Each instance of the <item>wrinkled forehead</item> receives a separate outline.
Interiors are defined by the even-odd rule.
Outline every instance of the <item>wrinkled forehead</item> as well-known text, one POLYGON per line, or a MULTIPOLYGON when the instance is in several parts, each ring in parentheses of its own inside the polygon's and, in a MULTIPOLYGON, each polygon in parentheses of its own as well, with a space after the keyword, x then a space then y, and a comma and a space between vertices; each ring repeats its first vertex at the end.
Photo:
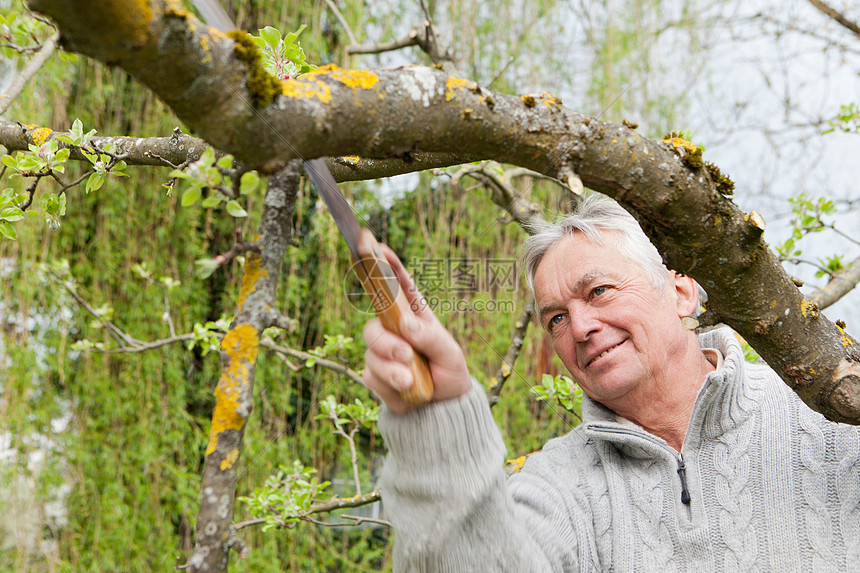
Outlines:
MULTIPOLYGON (((601 231, 596 234, 578 231, 561 239, 546 251, 535 269, 535 298, 539 296, 538 282, 546 286, 551 283, 562 285, 569 292, 579 292, 595 281, 601 279, 611 279, 617 281, 638 277, 644 278, 655 290, 661 290, 648 272, 647 261, 638 260, 634 253, 630 253, 620 233, 616 231, 601 231), (547 266, 547 260, 553 261, 547 266)), ((668 271, 661 265, 660 271, 668 275, 668 271)))

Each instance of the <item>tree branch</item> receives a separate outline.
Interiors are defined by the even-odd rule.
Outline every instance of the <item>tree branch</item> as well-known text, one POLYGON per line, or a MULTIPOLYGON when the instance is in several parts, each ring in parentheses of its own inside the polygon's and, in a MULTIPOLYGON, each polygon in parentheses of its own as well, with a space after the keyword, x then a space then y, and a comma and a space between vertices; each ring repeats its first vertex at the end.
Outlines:
POLYGON ((515 328, 511 343, 501 366, 494 377, 491 380, 487 395, 488 400, 491 407, 498 403, 500 393, 505 383, 513 371, 513 367, 520 353, 533 312, 532 305, 528 305, 528 308, 521 313, 515 324, 515 328))
POLYGON ((23 90, 24 86, 41 68, 53 52, 59 38, 59 31, 55 31, 42 45, 38 52, 30 59, 22 70, 18 73, 9 86, 8 90, 4 93, 0 93, 0 115, 4 113, 23 90))
MULTIPOLYGON (((324 0, 326 4, 336 17, 346 33, 351 46, 357 45, 357 41, 349 25, 341 12, 332 0, 324 0)), ((348 47, 346 51, 350 51, 348 47)))
MULTIPOLYGON (((305 511, 301 513, 299 517, 304 517, 318 513, 323 513, 335 510, 349 508, 353 508, 371 504, 381 500, 382 498, 380 490, 374 490, 366 494, 353 496, 348 498, 334 498, 313 504, 305 511)), ((241 522, 234 525, 234 529, 237 531, 246 527, 262 524, 266 522, 265 518, 256 518, 254 519, 241 522)), ((352 519, 360 519, 371 522, 371 518, 359 518, 351 516, 343 516, 341 517, 352 519)), ((373 522, 379 522, 380 521, 373 520, 373 522)))
POLYGON ((188 564, 192 571, 226 571, 230 547, 235 548, 232 521, 236 480, 236 463, 240 457, 246 424, 251 412, 253 383, 261 332, 275 321, 270 309, 276 306, 276 291, 281 263, 289 243, 292 213, 300 179, 298 162, 292 162, 283 170, 270 178, 258 233, 257 250, 251 250, 247 256, 235 319, 221 344, 222 373, 215 392, 216 402, 205 459, 197 527, 197 543, 188 564))
POLYGON ((850 31, 860 39, 860 25, 857 23, 850 20, 842 13, 836 10, 821 0, 808 0, 819 11, 850 31))
POLYGON ((418 31, 414 28, 404 37, 398 40, 368 45, 360 45, 354 44, 347 47, 347 52, 352 55, 365 54, 377 54, 391 51, 395 51, 406 47, 419 45, 418 36, 418 31))
POLYGON ((526 191, 518 191, 506 181, 493 169, 483 164, 465 166, 452 176, 452 181, 456 186, 462 176, 469 176, 483 183, 490 188, 492 201, 510 214, 513 220, 517 221, 527 231, 534 227, 534 223, 544 220, 540 208, 537 204, 528 202, 521 198, 526 191))
POLYGON ((835 273, 827 285, 811 294, 809 298, 822 309, 829 307, 849 292, 855 288, 860 281, 860 256, 846 267, 835 273))

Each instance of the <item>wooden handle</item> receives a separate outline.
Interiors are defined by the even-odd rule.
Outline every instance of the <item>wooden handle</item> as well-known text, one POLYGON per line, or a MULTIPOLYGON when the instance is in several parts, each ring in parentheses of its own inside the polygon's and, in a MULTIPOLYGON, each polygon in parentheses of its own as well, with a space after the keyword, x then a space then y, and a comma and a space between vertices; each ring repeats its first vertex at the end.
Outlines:
MULTIPOLYGON (((395 274, 379 249, 378 243, 368 229, 362 229, 360 235, 357 248, 359 260, 354 262, 354 267, 365 290, 370 297, 374 307, 383 325, 388 331, 401 335, 400 326, 403 316, 414 315, 405 294, 400 286, 395 274)), ((413 385, 407 390, 401 393, 402 398, 411 405, 416 406, 429 402, 433 398, 434 387, 428 363, 425 357, 413 349, 413 359, 410 365, 413 376, 413 385)))

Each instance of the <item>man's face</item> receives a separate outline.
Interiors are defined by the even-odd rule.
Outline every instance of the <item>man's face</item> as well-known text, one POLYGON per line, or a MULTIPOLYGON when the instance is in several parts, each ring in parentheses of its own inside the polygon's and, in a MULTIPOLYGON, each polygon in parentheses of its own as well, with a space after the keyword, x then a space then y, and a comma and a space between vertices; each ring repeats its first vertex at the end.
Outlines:
POLYGON ((609 235, 606 246, 594 245, 578 232, 554 245, 542 259, 533 278, 540 322, 551 335, 555 351, 584 391, 594 399, 613 409, 613 405, 648 397, 648 391, 660 387, 654 382, 661 376, 671 376, 673 359, 681 355, 688 335, 679 318, 688 314, 696 306, 687 293, 679 293, 678 285, 691 279, 667 273, 667 286, 661 291, 655 290, 639 265, 617 251, 609 235))

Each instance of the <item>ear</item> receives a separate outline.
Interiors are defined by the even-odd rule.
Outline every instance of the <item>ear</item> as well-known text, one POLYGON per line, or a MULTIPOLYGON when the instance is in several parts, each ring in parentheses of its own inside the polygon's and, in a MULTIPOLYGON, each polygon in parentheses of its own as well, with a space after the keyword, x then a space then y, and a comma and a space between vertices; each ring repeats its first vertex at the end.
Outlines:
POLYGON ((684 317, 691 316, 697 308, 699 291, 698 286, 695 280, 688 276, 679 274, 671 270, 673 276, 670 280, 673 286, 674 293, 676 298, 676 308, 679 317, 684 317))

